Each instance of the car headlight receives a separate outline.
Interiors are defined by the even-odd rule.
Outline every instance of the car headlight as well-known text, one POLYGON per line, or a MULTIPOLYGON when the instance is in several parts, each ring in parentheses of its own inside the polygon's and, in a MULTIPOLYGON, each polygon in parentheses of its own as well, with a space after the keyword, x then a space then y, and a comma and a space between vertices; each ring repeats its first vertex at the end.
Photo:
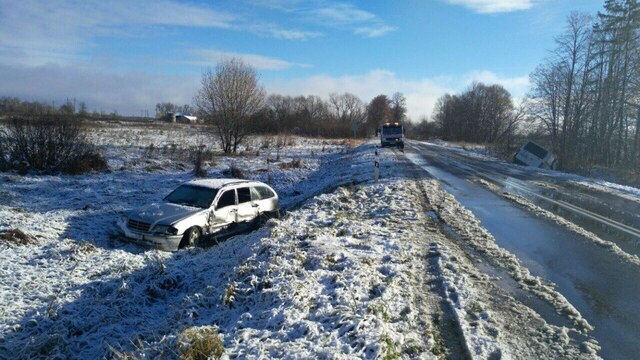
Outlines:
POLYGON ((178 231, 175 227, 167 225, 157 225, 153 228, 153 232, 158 233, 174 235, 176 235, 178 231))

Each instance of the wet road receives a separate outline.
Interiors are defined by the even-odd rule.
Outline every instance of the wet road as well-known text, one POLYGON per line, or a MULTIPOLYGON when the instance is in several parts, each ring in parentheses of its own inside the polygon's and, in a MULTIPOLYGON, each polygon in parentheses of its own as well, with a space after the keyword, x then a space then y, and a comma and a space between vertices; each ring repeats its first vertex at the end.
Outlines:
POLYGON ((544 173, 497 162, 486 162, 480 159, 467 157, 441 147, 410 142, 406 149, 406 155, 412 162, 427 171, 441 182, 443 186, 480 220, 485 228, 492 233, 499 245, 515 254, 533 274, 557 284, 557 288, 595 328, 592 334, 602 347, 600 355, 608 359, 622 359, 635 358, 640 351, 640 266, 628 262, 590 240, 551 221, 536 216, 472 180, 480 176, 499 185, 500 190, 517 194, 592 231, 606 240, 615 242, 625 251, 635 254, 639 253, 638 239, 634 233, 638 219, 638 203, 625 199, 617 199, 613 195, 580 188, 544 173))

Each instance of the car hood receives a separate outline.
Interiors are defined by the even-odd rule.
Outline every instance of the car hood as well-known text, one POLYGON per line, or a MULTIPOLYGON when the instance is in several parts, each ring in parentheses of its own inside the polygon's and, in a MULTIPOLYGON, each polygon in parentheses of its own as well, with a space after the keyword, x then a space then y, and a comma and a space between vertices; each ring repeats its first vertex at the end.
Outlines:
POLYGON ((160 224, 171 225, 183 219, 203 211, 204 209, 169 203, 167 202, 160 202, 158 203, 153 203, 149 205, 127 213, 127 216, 136 220, 140 220, 152 224, 160 224))

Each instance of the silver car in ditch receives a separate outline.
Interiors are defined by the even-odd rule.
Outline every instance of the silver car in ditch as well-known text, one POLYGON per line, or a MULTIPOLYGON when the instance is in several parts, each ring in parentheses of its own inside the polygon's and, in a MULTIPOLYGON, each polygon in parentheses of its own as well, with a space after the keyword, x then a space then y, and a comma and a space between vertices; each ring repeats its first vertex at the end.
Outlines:
POLYGON ((161 201, 124 214, 117 223, 120 232, 127 239, 167 251, 175 251, 181 248, 193 246, 202 235, 212 234, 236 224, 272 217, 277 217, 279 213, 279 197, 272 188, 262 182, 233 179, 202 179, 184 183, 174 190, 161 201))

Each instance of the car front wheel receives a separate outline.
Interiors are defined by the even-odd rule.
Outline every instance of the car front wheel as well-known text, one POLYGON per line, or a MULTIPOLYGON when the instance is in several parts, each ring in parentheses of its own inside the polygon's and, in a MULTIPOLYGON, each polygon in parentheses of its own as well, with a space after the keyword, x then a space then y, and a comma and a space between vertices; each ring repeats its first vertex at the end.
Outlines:
POLYGON ((180 248, 193 247, 195 246, 198 239, 201 235, 201 230, 197 227, 192 227, 187 230, 184 234, 180 244, 180 248))

